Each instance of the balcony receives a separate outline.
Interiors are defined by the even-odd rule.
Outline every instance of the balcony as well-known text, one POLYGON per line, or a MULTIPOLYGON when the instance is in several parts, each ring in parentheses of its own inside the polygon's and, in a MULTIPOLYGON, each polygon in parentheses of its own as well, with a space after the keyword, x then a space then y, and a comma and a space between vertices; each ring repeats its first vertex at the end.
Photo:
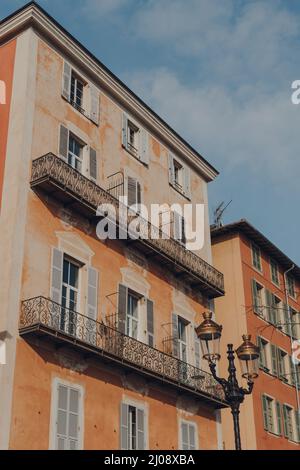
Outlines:
POLYGON ((172 387, 179 391, 185 392, 193 395, 215 408, 222 408, 227 406, 222 388, 217 383, 210 374, 161 351, 151 347, 112 328, 101 322, 96 321, 76 312, 69 310, 54 302, 44 297, 37 297, 22 302, 19 332, 24 339, 34 336, 43 337, 47 336, 57 344, 66 344, 103 361, 120 365, 130 371, 134 371, 141 374, 145 377, 172 387))
MULTIPOLYGON (((87 218, 96 220, 96 212, 99 204, 112 204, 118 213, 121 202, 112 195, 74 169, 60 158, 50 153, 32 161, 32 167, 31 188, 37 192, 43 192, 57 199, 64 205, 73 209, 87 218)), ((186 281, 194 289, 199 290, 209 298, 213 298, 224 295, 224 275, 194 253, 188 250, 180 243, 173 238, 163 239, 161 231, 146 220, 141 220, 141 230, 142 236, 135 240, 129 239, 123 241, 127 243, 132 243, 148 258, 155 258, 159 265, 167 268, 177 277, 186 281), (154 239, 153 233, 158 234, 154 239)), ((121 226, 118 219, 117 224, 121 226)))

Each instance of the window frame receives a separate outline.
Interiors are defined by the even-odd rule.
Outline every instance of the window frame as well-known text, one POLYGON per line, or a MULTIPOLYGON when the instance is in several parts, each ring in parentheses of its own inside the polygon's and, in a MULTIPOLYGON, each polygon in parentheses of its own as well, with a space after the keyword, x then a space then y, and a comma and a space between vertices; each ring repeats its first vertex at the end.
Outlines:
POLYGON ((86 111, 84 107, 85 89, 87 85, 86 81, 72 68, 71 67, 70 84, 70 91, 69 89, 70 97, 70 104, 83 115, 86 115, 86 111), (80 106, 76 101, 77 95, 78 84, 79 82, 82 86, 82 90, 81 103, 80 106), (75 82, 74 91, 74 98, 72 101, 72 92, 73 78, 75 82))
POLYGON ((290 297, 295 300, 296 298, 296 287, 295 278, 291 276, 286 276, 286 289, 289 296, 290 297), (292 285, 292 290, 290 284, 290 282, 292 285))
POLYGON ((272 258, 270 258, 270 274, 271 280, 274 285, 278 287, 280 286, 280 281, 279 274, 280 276, 279 270, 279 266, 277 262, 272 258), (273 268, 276 267, 276 279, 274 279, 273 274, 273 268))
MULTIPOLYGON (((144 421, 144 450, 148 450, 149 448, 149 412, 148 405, 147 403, 138 401, 125 396, 121 401, 119 407, 120 411, 123 403, 129 407, 134 407, 137 411, 138 409, 142 411, 143 411, 144 421)), ((119 434, 120 432, 119 441, 119 446, 121 451, 121 416, 119 419, 119 434)))
POLYGON ((56 450, 56 442, 57 434, 56 429, 58 410, 58 385, 60 385, 77 390, 79 393, 78 416, 78 425, 80 429, 78 435, 78 450, 84 450, 84 409, 85 391, 84 387, 80 384, 71 382, 66 380, 59 377, 54 377, 52 380, 51 392, 51 396, 49 432, 49 450, 56 450))

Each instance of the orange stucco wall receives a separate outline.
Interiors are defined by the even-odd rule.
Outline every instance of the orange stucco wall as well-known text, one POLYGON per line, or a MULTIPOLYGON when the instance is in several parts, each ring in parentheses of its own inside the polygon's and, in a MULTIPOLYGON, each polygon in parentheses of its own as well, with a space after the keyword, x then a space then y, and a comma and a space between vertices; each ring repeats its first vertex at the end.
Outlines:
MULTIPOLYGON (((101 359, 94 361, 72 352, 67 347, 57 350, 45 339, 28 342, 20 338, 17 343, 13 393, 12 420, 10 435, 10 449, 47 449, 49 444, 50 410, 52 378, 57 377, 83 386, 85 392, 84 405, 84 447, 91 449, 119 448, 119 420, 120 405, 123 395, 145 403, 149 410, 149 449, 178 449, 178 418, 183 418, 198 423, 199 445, 201 449, 217 449, 217 431, 214 410, 201 402, 185 395, 173 392, 166 385, 158 386, 135 375, 125 376, 124 370, 115 368, 109 364, 103 365, 101 359)), ((164 338, 171 335, 171 314, 178 309, 189 313, 191 322, 197 324, 206 305, 206 300, 156 263, 137 254, 135 250, 118 241, 98 241, 94 226, 68 209, 67 221, 62 205, 45 195, 33 193, 27 180, 28 193, 20 301, 37 296, 50 297, 51 247, 57 247, 71 237, 75 250, 88 252, 91 258, 91 265, 99 271, 98 302, 98 320, 104 320, 107 315, 116 313, 118 284, 122 282, 139 290, 139 285, 147 291, 147 295, 154 303, 154 325, 155 347, 164 350, 164 338)), ((62 58, 47 45, 39 39, 32 146, 32 159, 50 152, 58 154, 59 125, 63 123, 81 135, 83 140, 98 151, 98 185, 107 188, 107 176, 124 168, 125 177, 130 174, 139 178, 143 185, 143 197, 147 205, 153 202, 186 203, 185 199, 170 187, 168 181, 168 162, 167 151, 161 142, 150 135, 150 171, 121 147, 122 109, 108 96, 101 92, 100 124, 99 128, 72 107, 61 96, 62 58)), ((192 183, 194 202, 206 202, 205 182, 193 172, 192 183)), ((210 245, 208 237, 203 252, 203 258, 210 259, 210 245)), ((78 309, 85 315, 86 298, 84 292, 78 309)), ((194 331, 191 323, 190 330, 191 344, 194 344, 194 331)), ((193 362, 192 349, 188 354, 188 362, 193 362)))
MULTIPOLYGON (((222 373, 226 374, 227 362, 225 358, 226 344, 231 341, 236 349, 242 341, 241 335, 247 333, 252 335, 252 341, 256 342, 258 335, 291 354, 290 338, 282 332, 265 321, 253 312, 252 303, 252 293, 251 280, 255 279, 281 299, 285 300, 283 276, 283 272, 280 268, 279 287, 275 286, 271 281, 270 260, 269 256, 262 252, 262 274, 252 266, 251 241, 242 235, 230 234, 213 240, 212 246, 214 265, 224 273, 225 279, 225 297, 215 300, 217 320, 223 324, 222 345, 222 358, 220 366, 222 373)), ((285 383, 260 369, 259 376, 256 380, 252 395, 246 397, 241 409, 240 419, 241 423, 241 433, 242 445, 244 449, 299 450, 300 446, 284 438, 265 431, 263 424, 263 417, 261 395, 266 394, 277 399, 281 404, 286 403, 297 409, 295 387, 285 383)), ((232 425, 232 418, 229 411, 225 409, 223 413, 223 436, 226 448, 230 449, 234 448, 232 425)), ((299 300, 289 298, 289 302, 298 312, 300 309, 299 300)), ((239 378, 241 376, 238 362, 236 360, 239 378)), ((299 293, 299 284, 295 289, 299 293)))
POLYGON ((13 82, 14 63, 15 59, 16 40, 12 40, 7 44, 0 46, 0 80, 4 81, 6 88, 6 104, 0 104, 0 209, 1 211, 2 193, 3 182, 5 167, 7 137, 9 122, 9 116, 13 82))

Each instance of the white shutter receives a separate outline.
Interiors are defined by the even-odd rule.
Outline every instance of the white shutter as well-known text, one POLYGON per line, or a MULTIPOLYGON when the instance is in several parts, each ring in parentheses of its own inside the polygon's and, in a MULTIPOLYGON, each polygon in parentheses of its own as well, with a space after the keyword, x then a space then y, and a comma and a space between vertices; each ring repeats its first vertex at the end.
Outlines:
POLYGON ((190 424, 189 427, 189 450, 195 450, 196 448, 196 441, 195 430, 195 426, 192 424, 190 424))
POLYGON ((60 126, 59 145, 59 154, 63 159, 67 161, 68 157, 69 143, 69 131, 65 126, 61 125, 60 126))
POLYGON ((56 426, 56 441, 55 448, 58 450, 75 450, 79 449, 80 421, 80 390, 58 383, 57 386, 57 403, 56 426))
POLYGON ((99 125, 99 90, 94 85, 90 85, 90 118, 95 124, 99 125))
POLYGON ((71 80, 71 76, 72 70, 70 64, 68 64, 65 60, 64 63, 63 71, 62 88, 62 96, 68 100, 69 102, 70 100, 71 80))
POLYGON ((89 153, 89 168, 90 178, 94 180, 95 181, 97 181, 97 154, 95 150, 91 147, 90 146, 89 153))
POLYGON ((175 179, 174 164, 174 158, 172 154, 170 152, 168 155, 169 173, 169 183, 174 184, 175 179))
POLYGON ((123 147, 127 148, 128 136, 128 118, 127 114, 123 112, 122 117, 122 143, 123 147))
POLYGON ((136 410, 137 414, 137 450, 144 450, 145 448, 145 431, 144 416, 144 412, 142 409, 138 409, 136 410))
POLYGON ((182 237, 182 218, 180 214, 179 214, 175 211, 173 211, 173 235, 175 240, 180 241, 181 241, 182 237))
POLYGON ((200 342, 193 325, 194 337, 194 345, 195 363, 195 367, 200 368, 201 362, 200 346, 200 342))
POLYGON ((51 285, 51 299, 55 302, 59 304, 61 303, 62 287, 63 264, 63 252, 62 252, 56 248, 52 248, 52 262, 51 285))
POLYGON ((144 164, 148 165, 149 163, 149 152, 148 137, 148 133, 145 129, 141 129, 140 132, 140 159, 144 164))
POLYGON ((189 439, 188 424, 183 422, 181 424, 181 436, 182 450, 189 450, 189 439))
POLYGON ((184 169, 184 193, 186 197, 190 199, 191 198, 190 175, 190 171, 189 167, 186 166, 184 169))
POLYGON ((88 285, 87 306, 87 316, 91 319, 96 320, 97 318, 97 305, 98 277, 98 271, 92 267, 88 267, 88 285))
POLYGON ((129 446, 128 445, 128 405, 124 403, 121 403, 121 408, 120 429, 121 450, 128 450, 129 446))

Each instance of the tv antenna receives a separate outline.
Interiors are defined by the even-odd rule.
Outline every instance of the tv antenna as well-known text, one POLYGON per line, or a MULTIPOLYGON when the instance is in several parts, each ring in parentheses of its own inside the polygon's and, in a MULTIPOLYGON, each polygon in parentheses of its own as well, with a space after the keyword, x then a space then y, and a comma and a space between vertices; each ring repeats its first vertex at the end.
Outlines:
POLYGON ((221 202, 214 211, 214 227, 219 228, 223 226, 222 217, 225 211, 230 204, 231 204, 232 200, 230 202, 225 205, 225 201, 221 202))

